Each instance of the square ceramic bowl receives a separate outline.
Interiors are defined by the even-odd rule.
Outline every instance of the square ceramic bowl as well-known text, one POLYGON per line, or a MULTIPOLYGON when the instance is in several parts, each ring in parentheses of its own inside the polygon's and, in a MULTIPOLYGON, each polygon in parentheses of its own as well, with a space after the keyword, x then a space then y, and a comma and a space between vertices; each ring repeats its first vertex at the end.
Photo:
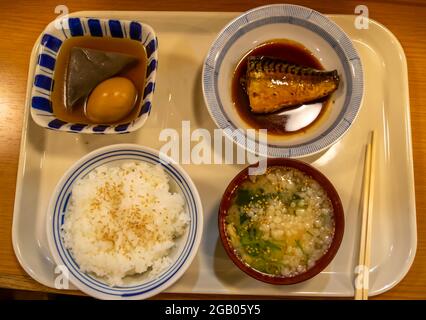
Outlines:
POLYGON ((251 152, 264 154, 269 157, 305 157, 316 153, 329 147, 340 139, 347 131, 355 120, 361 105, 363 94, 363 72, 360 58, 350 39, 339 26, 325 16, 311 9, 295 5, 277 4, 253 9, 239 16, 228 24, 219 34, 210 49, 204 63, 202 81, 204 98, 210 114, 218 127, 224 130, 225 135, 239 145, 251 152), (247 135, 247 129, 252 129, 240 116, 233 104, 231 89, 232 76, 239 61, 251 50, 261 44, 274 39, 289 39, 302 44, 318 59, 326 70, 337 70, 341 81, 337 90, 332 97, 334 102, 332 106, 316 125, 305 133, 288 136, 273 136, 268 134, 266 143, 259 139, 259 135, 254 138, 247 135))
POLYGON ((115 19, 102 19, 86 17, 66 17, 51 22, 42 33, 37 56, 36 64, 29 67, 34 70, 34 76, 32 84, 30 105, 32 119, 39 125, 48 129, 71 132, 94 134, 112 134, 132 132, 142 127, 149 115, 152 105, 152 101, 155 87, 156 73, 158 61, 158 41, 153 29, 148 25, 141 22, 115 19), (51 96, 53 90, 56 58, 63 43, 69 38, 78 36, 101 37, 126 38, 139 42, 145 47, 148 59, 145 83, 140 111, 137 118, 128 123, 116 125, 102 125, 74 123, 65 122, 55 117, 52 107, 51 96))

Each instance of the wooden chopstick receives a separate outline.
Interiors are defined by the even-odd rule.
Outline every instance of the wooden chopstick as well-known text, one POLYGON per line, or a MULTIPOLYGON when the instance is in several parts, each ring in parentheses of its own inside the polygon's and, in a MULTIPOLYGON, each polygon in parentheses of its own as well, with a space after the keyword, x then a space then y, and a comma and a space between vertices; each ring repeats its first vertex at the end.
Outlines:
POLYGON ((363 193, 362 200, 363 198, 362 217, 361 232, 360 247, 358 269, 358 277, 355 281, 355 300, 368 300, 369 275, 371 252, 371 239, 373 204, 375 169, 375 134, 373 130, 370 135, 370 140, 367 146, 365 158, 363 184, 363 193))

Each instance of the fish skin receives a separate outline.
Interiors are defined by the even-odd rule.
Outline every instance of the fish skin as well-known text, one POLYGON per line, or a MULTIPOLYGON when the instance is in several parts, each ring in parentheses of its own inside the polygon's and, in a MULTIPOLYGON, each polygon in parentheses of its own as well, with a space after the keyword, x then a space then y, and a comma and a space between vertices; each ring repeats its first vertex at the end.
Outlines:
POLYGON ((255 113, 269 113, 274 112, 286 107, 290 107, 317 100, 329 95, 337 89, 340 81, 337 70, 329 71, 323 71, 311 68, 288 63, 282 60, 274 58, 262 56, 249 56, 247 62, 247 70, 245 82, 246 89, 249 99, 251 111, 255 113))

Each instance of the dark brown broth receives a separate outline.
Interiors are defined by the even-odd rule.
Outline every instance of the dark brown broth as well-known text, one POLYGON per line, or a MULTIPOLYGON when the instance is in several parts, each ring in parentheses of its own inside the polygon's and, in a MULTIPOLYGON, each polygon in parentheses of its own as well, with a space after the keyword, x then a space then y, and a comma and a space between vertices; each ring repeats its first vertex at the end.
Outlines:
POLYGON ((240 117, 250 126, 256 129, 268 129, 268 134, 279 135, 287 135, 304 132, 321 118, 328 108, 329 102, 329 97, 318 101, 289 108, 285 108, 273 113, 267 114, 256 114, 251 112, 248 97, 241 84, 240 79, 245 76, 247 69, 247 58, 254 55, 276 57, 291 63, 314 68, 320 70, 324 70, 319 60, 304 46, 294 41, 283 39, 277 39, 269 41, 258 46, 246 54, 240 61, 235 69, 232 81, 232 95, 233 103, 240 117))
POLYGON ((54 86, 51 98, 52 102, 53 112, 58 119, 68 122, 87 124, 92 122, 85 116, 84 109, 84 99, 76 104, 72 109, 66 107, 65 92, 67 69, 71 48, 78 47, 121 53, 132 55, 138 58, 137 64, 116 75, 125 77, 132 81, 136 88, 138 93, 138 98, 135 105, 137 106, 124 118, 117 122, 116 124, 127 123, 136 118, 140 110, 140 100, 142 97, 145 79, 147 63, 147 57, 145 49, 143 45, 136 41, 128 39, 110 38, 97 38, 86 36, 81 37, 73 37, 64 42, 58 54, 54 76, 54 86))

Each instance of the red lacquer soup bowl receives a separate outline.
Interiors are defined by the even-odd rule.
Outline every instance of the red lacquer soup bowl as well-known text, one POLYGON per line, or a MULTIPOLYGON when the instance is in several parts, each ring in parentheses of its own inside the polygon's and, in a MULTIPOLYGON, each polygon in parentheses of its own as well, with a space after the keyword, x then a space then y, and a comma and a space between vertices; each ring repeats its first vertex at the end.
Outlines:
POLYGON ((227 254, 237 267, 250 276, 256 279, 267 283, 279 285, 288 285, 301 282, 311 278, 318 274, 329 265, 335 256, 340 246, 343 237, 344 229, 344 212, 340 198, 336 190, 332 184, 323 174, 313 167, 306 163, 297 160, 284 158, 271 158, 266 160, 268 168, 275 167, 284 167, 297 169, 318 182, 325 192, 330 200, 333 209, 334 229, 333 237, 330 245, 327 251, 314 262, 310 267, 303 271, 290 276, 284 275, 269 274, 257 270, 242 260, 234 249, 226 230, 226 219, 228 211, 232 204, 233 200, 240 185, 249 178, 249 168, 258 166, 260 164, 254 164, 241 171, 230 183, 224 193, 220 205, 218 218, 219 230, 221 241, 227 254))

